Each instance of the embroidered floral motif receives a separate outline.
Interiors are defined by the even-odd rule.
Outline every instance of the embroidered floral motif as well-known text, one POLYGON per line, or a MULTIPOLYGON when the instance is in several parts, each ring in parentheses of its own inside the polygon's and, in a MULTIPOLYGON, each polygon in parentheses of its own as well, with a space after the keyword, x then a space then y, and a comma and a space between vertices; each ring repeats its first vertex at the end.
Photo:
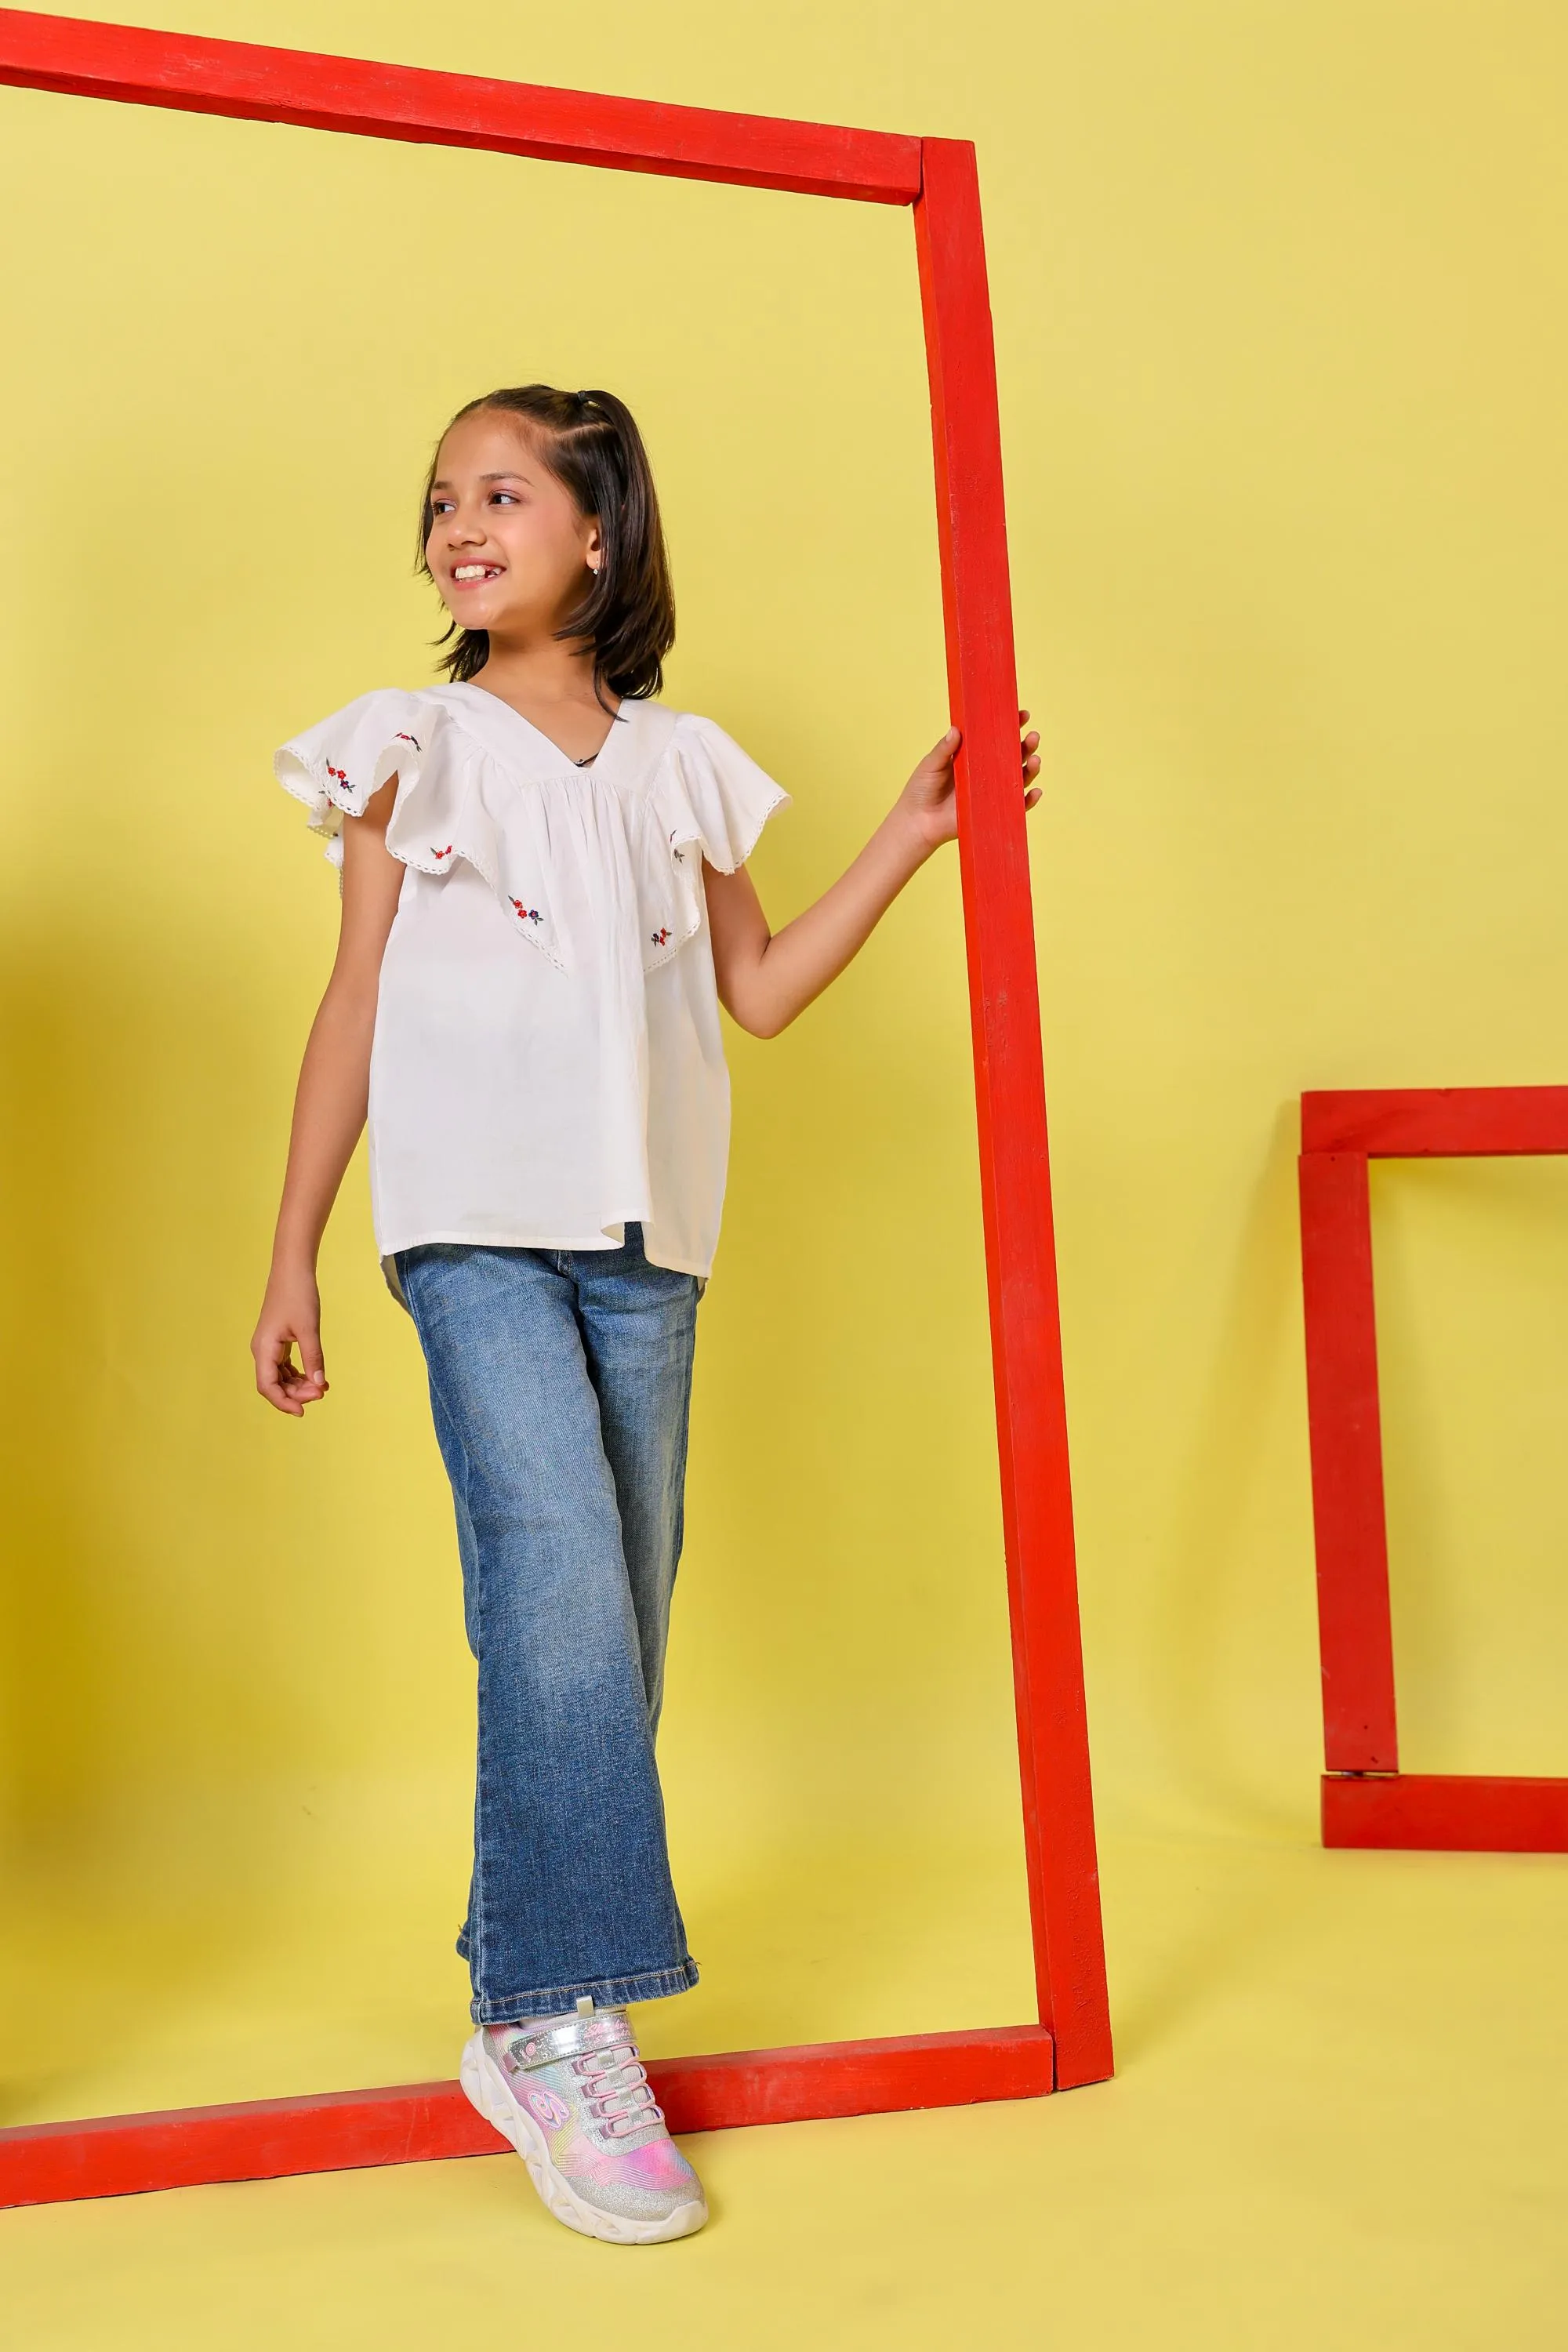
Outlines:
POLYGON ((671 935, 668 927, 664 927, 651 935, 653 943, 661 947, 671 935))
POLYGON ((416 749, 421 748, 417 738, 411 734, 400 731, 395 735, 395 740, 406 740, 413 744, 416 749))
POLYGON ((510 901, 520 919, 530 921, 537 925, 542 919, 539 910, 526 907, 521 899, 512 897, 510 901))
POLYGON ((333 766, 330 761, 325 761, 325 764, 329 776, 346 793, 350 788, 346 771, 333 766))
POLYGON ((438 861, 450 857, 453 853, 454 845, 448 845, 444 848, 432 846, 431 855, 438 861))

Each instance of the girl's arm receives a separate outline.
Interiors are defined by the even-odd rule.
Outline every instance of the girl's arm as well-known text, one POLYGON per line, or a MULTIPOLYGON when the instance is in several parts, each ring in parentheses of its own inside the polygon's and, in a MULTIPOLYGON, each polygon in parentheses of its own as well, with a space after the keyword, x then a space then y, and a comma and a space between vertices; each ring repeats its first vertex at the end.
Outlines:
MULTIPOLYGON (((952 764, 962 737, 952 728, 916 768, 897 802, 845 874, 814 904, 773 935, 745 867, 726 875, 704 861, 703 877, 718 990, 722 1003, 741 1026, 761 1038, 777 1035, 849 964, 900 891, 936 847, 956 836, 952 764)), ((1020 742, 1025 809, 1039 801, 1037 733, 1031 730, 1020 742)))
POLYGON ((395 774, 373 796, 361 818, 344 825, 341 935, 333 967, 307 1044, 296 1095, 288 1160, 266 1295, 252 1344, 258 1391, 278 1410, 297 1416, 327 1391, 320 1333, 320 1303, 315 1269, 320 1243, 342 1178, 366 1119, 370 1057, 382 959, 405 869, 385 848, 385 833, 398 787, 395 774), (302 1369, 291 1360, 297 1343, 302 1369))

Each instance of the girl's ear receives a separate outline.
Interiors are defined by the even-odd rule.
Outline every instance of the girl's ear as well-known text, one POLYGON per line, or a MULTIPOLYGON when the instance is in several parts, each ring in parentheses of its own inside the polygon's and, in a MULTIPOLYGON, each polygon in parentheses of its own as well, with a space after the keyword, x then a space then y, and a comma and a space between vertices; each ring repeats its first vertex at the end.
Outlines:
POLYGON ((585 561, 590 571, 597 574, 603 563, 605 552, 599 521, 596 517, 589 520, 584 550, 585 561))

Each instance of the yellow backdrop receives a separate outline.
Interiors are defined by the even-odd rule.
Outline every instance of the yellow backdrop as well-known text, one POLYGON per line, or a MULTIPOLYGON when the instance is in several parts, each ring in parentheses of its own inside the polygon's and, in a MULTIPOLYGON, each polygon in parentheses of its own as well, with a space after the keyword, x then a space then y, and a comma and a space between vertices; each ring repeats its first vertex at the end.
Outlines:
MULTIPOLYGON (((448 1511, 411 1330, 382 1288, 357 1163, 323 1257, 331 1399, 300 1428, 255 1400, 245 1348, 262 1284, 295 1067, 335 931, 332 874, 268 772, 277 741, 371 686, 427 678, 437 607, 410 570, 420 468, 447 415, 481 389, 531 378, 616 387, 643 420, 667 501, 681 617, 668 698, 718 717, 796 796, 753 863, 777 920, 833 878, 945 720, 922 353, 907 215, 0 91, 9 363, 0 388, 4 708, 5 1565, 0 1573, 6 2120, 450 2073, 460 2032, 471 1695, 448 1511), (84 2049, 79 2020, 112 1995, 115 2033, 84 2049)), ((1239 42, 1231 11, 1051 6, 759 13, 744 87, 693 9, 528 15, 478 0, 447 34, 415 7, 209 4, 134 13, 195 30, 978 139, 997 326, 1024 698, 1043 721, 1048 796, 1032 828, 1096 1775, 1114 1892, 1119 1835, 1311 1838, 1320 1748, 1292 1158, 1301 1087, 1562 1080, 1568 811, 1560 784, 1564 290, 1534 223, 1563 193, 1543 111, 1563 39, 1555 12, 1519 6, 1507 55, 1438 9, 1414 55, 1405 11, 1337 2, 1239 42)), ((776 1044, 731 1034, 737 1118, 724 1243, 702 1318, 689 1516, 664 1744, 676 1851, 703 1989, 645 2018, 656 2050, 1021 2020, 1029 2006, 956 859, 928 866, 847 979, 776 1044)), ((1568 1171, 1547 1165, 1379 1170, 1375 1195, 1401 1692, 1412 1768, 1564 1770, 1568 1171)))

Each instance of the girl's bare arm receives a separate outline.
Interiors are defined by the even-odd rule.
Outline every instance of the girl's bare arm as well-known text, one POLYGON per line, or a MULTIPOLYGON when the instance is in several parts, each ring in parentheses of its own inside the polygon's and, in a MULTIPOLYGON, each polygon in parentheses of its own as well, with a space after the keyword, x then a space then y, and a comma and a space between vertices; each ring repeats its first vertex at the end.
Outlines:
POLYGON ((320 1332, 320 1304, 315 1268, 321 1235, 366 1118, 370 1058, 381 963, 405 869, 385 848, 385 833, 397 791, 395 775, 371 800, 363 817, 343 825, 343 884, 340 936, 334 964, 306 1046, 296 1095, 288 1160, 267 1290, 252 1344, 258 1390, 277 1410, 297 1416, 327 1391, 320 1332))
MULTIPOLYGON (((725 875, 704 861, 703 877, 718 989, 724 1006, 740 1025, 757 1036, 773 1037, 788 1025, 851 961, 896 897, 931 852, 956 835, 952 763, 962 738, 951 729, 915 770, 898 800, 849 867, 823 896, 773 935, 745 867, 725 875)), ((1026 810, 1038 803, 1038 734, 1031 731, 1020 740, 1021 771, 1026 810)))

